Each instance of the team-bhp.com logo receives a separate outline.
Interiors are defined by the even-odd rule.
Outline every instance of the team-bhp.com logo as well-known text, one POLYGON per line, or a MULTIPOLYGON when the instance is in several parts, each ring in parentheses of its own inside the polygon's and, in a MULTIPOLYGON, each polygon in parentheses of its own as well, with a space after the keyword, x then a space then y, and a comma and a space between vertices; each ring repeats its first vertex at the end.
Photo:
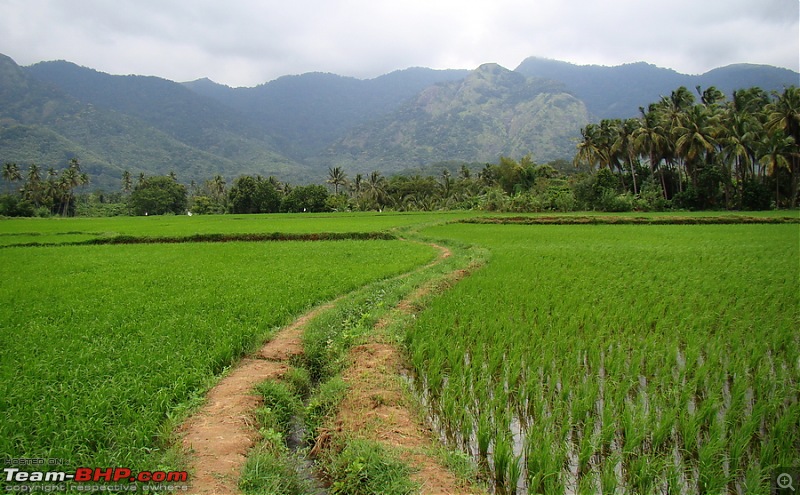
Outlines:
POLYGON ((184 471, 134 471, 126 467, 99 468, 79 467, 74 472, 66 471, 25 471, 15 467, 8 467, 3 469, 3 479, 6 484, 6 491, 108 491, 111 487, 105 486, 91 485, 91 483, 110 483, 115 484, 113 491, 137 491, 137 484, 146 484, 140 487, 145 491, 187 489, 188 473, 184 471), (37 486, 30 483, 44 484, 37 486), (163 485, 147 485, 151 483, 163 485), (49 489, 43 490, 46 485, 49 489))

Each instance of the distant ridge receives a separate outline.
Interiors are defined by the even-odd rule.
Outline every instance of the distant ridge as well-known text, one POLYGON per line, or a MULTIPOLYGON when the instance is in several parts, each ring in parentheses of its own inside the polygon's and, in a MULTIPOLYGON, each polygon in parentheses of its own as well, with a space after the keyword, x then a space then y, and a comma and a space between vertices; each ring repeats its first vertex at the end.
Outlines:
POLYGON ((698 85, 704 88, 715 86, 729 97, 734 90, 758 86, 767 91, 781 91, 785 86, 800 85, 800 74, 791 70, 764 65, 738 64, 715 69, 701 75, 689 75, 641 62, 609 67, 594 65, 580 65, 538 57, 528 57, 515 70, 527 76, 543 77, 563 82, 567 90, 584 101, 594 118, 625 118, 637 116, 639 107, 658 101, 661 95, 668 95, 680 86, 684 86, 693 91, 698 85))
POLYGON ((758 86, 769 91, 800 83, 798 73, 774 67, 742 64, 719 68, 694 77, 642 62, 614 67, 585 66, 531 57, 513 71, 495 64, 485 64, 474 70, 436 70, 417 66, 365 80, 319 72, 283 77, 252 88, 231 88, 205 78, 183 84, 152 76, 114 76, 64 61, 44 62, 22 68, 6 55, 0 55, 0 161, 60 168, 77 157, 92 179, 91 189, 119 190, 121 173, 156 175, 174 171, 183 184, 200 183, 218 174, 230 181, 243 174, 270 176, 296 184, 324 181, 329 166, 342 166, 349 175, 376 170, 385 174, 426 169, 445 160, 478 163, 494 162, 502 155, 516 157, 531 153, 537 162, 573 158, 580 127, 593 120, 637 116, 639 106, 646 106, 679 87, 716 86, 729 96, 734 89, 758 86))

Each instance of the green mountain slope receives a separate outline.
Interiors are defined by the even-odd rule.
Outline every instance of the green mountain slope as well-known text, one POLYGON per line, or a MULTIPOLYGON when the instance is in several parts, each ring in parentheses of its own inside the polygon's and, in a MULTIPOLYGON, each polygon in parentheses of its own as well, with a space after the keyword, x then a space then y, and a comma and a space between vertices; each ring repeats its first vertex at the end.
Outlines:
POLYGON ((501 155, 520 156, 531 153, 536 161, 543 161, 572 157, 575 145, 573 139, 588 121, 588 113, 580 100, 564 92, 560 84, 542 79, 530 79, 494 64, 484 64, 461 81, 435 85, 423 91, 412 101, 390 115, 355 130, 328 150, 325 157, 330 163, 347 166, 355 170, 366 171, 373 169, 392 171, 438 161, 455 160, 493 162, 501 155))
POLYGON ((258 125, 262 131, 273 138, 277 150, 300 161, 312 159, 336 140, 345 136, 350 129, 374 120, 391 112, 426 88, 436 83, 463 79, 469 71, 453 70, 436 70, 424 68, 410 68, 367 80, 363 80, 326 73, 310 73, 282 77, 254 88, 230 88, 205 79, 184 84, 193 91, 209 97, 236 110, 258 125))
POLYGON ((211 98, 200 95, 177 83, 156 77, 132 76, 113 76, 67 62, 41 62, 25 70, 40 81, 54 85, 81 102, 112 111, 138 120, 199 153, 205 153, 227 162, 225 169, 211 174, 235 175, 251 171, 270 173, 292 174, 294 179, 300 179, 309 172, 300 165, 274 151, 267 134, 243 115, 211 98))
POLYGON ((609 118, 626 118, 638 115, 639 109, 659 100, 662 95, 666 96, 682 85, 693 91, 698 85, 704 88, 715 86, 729 97, 734 90, 757 86, 768 91, 782 90, 784 86, 800 84, 800 75, 790 70, 762 65, 739 64, 713 70, 701 75, 688 75, 642 62, 610 67, 594 65, 577 65, 565 62, 530 56, 514 70, 527 76, 548 78, 563 82, 567 90, 585 102, 594 119, 609 118))

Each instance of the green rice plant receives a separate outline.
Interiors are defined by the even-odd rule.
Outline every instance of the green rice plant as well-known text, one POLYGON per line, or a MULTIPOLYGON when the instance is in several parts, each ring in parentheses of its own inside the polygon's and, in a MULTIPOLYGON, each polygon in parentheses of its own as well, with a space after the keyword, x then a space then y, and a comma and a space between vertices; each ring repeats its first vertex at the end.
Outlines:
POLYGON ((698 488, 700 493, 722 493, 726 490, 729 480, 725 473, 723 461, 725 460, 725 444, 724 439, 717 436, 713 436, 708 438, 704 444, 700 447, 698 455, 698 488))
POLYGON ((488 453, 491 440, 494 435, 494 429, 487 413, 481 413, 478 418, 477 435, 478 453, 481 460, 485 462, 488 458, 488 453))
POLYGON ((619 483, 617 473, 617 467, 619 464, 620 460, 617 454, 612 454, 610 457, 606 458, 602 465, 602 470, 600 474, 600 489, 603 494, 615 494, 619 483))
POLYGON ((496 490, 500 493, 507 493, 509 489, 508 477, 509 473, 509 466, 514 462, 514 456, 512 448, 512 442, 507 431, 499 431, 494 442, 494 448, 492 454, 492 458, 495 484, 496 490))
MULTIPOLYGON (((651 466, 659 466, 678 449, 679 472, 693 472, 707 438, 718 437, 724 455, 736 450, 734 439, 752 410, 760 426, 755 439, 739 450, 735 479, 741 484, 749 458, 798 459, 788 440, 782 444, 775 437, 794 439, 798 430, 786 416, 787 404, 799 403, 797 362, 796 309, 800 301, 796 288, 796 227, 777 225, 639 226, 445 225, 431 228, 423 233, 488 246, 492 253, 491 263, 438 299, 418 317, 405 342, 412 356, 419 346, 469 352, 478 372, 469 375, 473 385, 464 384, 452 411, 463 407, 488 409, 490 414, 523 413, 520 423, 528 428, 553 428, 553 443, 572 441, 577 462, 590 456, 581 454, 580 427, 603 420, 597 427, 598 474, 619 448, 625 472, 632 466, 642 480, 652 479, 651 466)), ((536 450, 526 446, 524 462, 528 483, 541 483, 542 462, 536 460, 536 450)), ((415 360, 419 376, 425 376, 426 362, 415 360)), ((450 358, 451 373, 458 374, 457 363, 450 358)))

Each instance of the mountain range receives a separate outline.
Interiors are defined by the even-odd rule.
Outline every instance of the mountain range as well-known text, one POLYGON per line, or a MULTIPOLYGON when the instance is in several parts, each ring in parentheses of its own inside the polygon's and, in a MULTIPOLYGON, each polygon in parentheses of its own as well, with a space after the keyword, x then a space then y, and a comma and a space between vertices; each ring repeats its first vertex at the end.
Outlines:
POLYGON ((76 157, 91 176, 93 187, 117 190, 123 170, 151 175, 175 172, 183 183, 200 182, 219 174, 228 179, 245 174, 273 175, 291 183, 322 182, 330 166, 342 166, 349 175, 379 170, 386 175, 439 162, 455 160, 472 163, 496 162, 500 155, 518 157, 531 153, 537 162, 572 158, 581 126, 601 118, 626 118, 680 86, 716 86, 728 94, 737 89, 758 86, 769 91, 798 84, 800 77, 796 72, 767 66, 733 65, 693 77, 643 63, 615 67, 583 66, 539 58, 528 58, 513 71, 489 62, 473 70, 438 70, 412 67, 365 81, 322 72, 288 76, 251 88, 231 88, 206 79, 181 83, 155 77, 110 75, 64 61, 43 62, 27 67, 18 66, 11 58, 0 54, 0 161, 60 168, 76 157))

